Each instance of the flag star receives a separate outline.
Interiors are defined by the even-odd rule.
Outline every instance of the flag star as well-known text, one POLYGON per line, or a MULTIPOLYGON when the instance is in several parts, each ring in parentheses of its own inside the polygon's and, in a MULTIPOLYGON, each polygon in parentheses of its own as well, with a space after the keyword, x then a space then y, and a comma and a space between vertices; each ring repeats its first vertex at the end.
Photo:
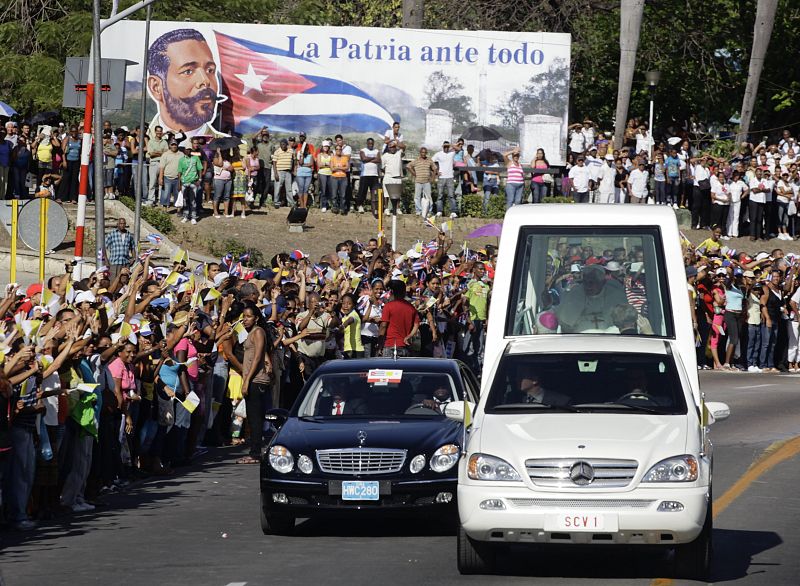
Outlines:
POLYGON ((233 74, 242 81, 244 85, 242 95, 245 95, 251 91, 263 92, 262 87, 263 82, 270 76, 266 75, 260 75, 255 72, 252 63, 248 63, 248 70, 246 74, 233 74))

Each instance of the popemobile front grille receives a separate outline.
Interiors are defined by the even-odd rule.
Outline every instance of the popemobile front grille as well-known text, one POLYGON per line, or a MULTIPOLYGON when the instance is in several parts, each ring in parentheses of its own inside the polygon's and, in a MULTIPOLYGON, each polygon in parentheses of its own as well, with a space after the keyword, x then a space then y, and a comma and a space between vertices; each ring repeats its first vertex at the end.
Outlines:
POLYGON ((326 473, 346 475, 359 474, 365 475, 395 473, 401 470, 406 458, 407 451, 402 449, 368 448, 350 448, 342 449, 316 450, 317 461, 321 470, 326 473))
POLYGON ((619 488, 628 486, 635 476, 638 466, 636 460, 600 459, 528 459, 525 463, 527 473, 535 485, 542 487, 555 488, 580 488, 584 489, 619 488), (575 462, 585 462, 591 465, 594 472, 594 478, 589 484, 581 485, 574 483, 570 478, 570 471, 575 462))
POLYGON ((508 499, 513 507, 520 508, 588 509, 606 510, 611 509, 647 509, 657 501, 646 499, 552 499, 528 498, 512 498, 508 499))

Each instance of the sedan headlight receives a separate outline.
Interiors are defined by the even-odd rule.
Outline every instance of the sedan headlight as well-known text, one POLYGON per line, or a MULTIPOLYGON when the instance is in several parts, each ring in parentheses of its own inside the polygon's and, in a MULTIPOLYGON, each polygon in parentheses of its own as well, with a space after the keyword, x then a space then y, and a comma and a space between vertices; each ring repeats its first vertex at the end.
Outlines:
POLYGON ((269 462, 272 468, 278 472, 285 474, 291 472, 294 466, 294 459, 292 454, 285 446, 276 445, 269 448, 269 462))
POLYGON ((416 456, 411 460, 410 465, 410 472, 414 474, 418 473, 423 470, 426 462, 426 459, 424 455, 421 454, 416 456))
POLYGON ((650 468, 641 481, 647 483, 674 482, 691 482, 697 480, 698 476, 698 463, 695 457, 688 455, 684 455, 666 459, 659 462, 650 468))
POLYGON ((310 457, 306 455, 300 455, 298 459, 297 466, 299 470, 305 474, 311 474, 313 470, 313 463, 310 457))
POLYGON ((459 458, 460 450, 458 446, 454 444, 448 444, 441 447, 435 451, 430 461, 430 469, 438 473, 444 472, 452 468, 457 462, 459 458))
POLYGON ((472 455, 469 459, 467 473, 469 478, 475 480, 500 481, 520 481, 521 478, 515 469, 509 463, 502 459, 489 455, 477 453, 472 455))

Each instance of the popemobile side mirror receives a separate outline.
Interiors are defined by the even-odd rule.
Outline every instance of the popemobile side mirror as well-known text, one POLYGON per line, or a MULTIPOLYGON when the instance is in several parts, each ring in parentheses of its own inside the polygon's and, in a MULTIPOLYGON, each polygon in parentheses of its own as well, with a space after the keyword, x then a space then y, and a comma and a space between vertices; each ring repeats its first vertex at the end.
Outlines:
POLYGON ((274 408, 267 411, 264 418, 268 421, 278 429, 280 429, 289 418, 289 411, 285 409, 281 408, 274 408))
POLYGON ((730 417, 730 408, 726 403, 718 402, 706 402, 705 405, 706 408, 712 416, 711 423, 722 421, 730 417))
POLYGON ((447 418, 456 421, 463 422, 464 418, 464 401, 452 401, 454 402, 447 403, 445 407, 444 413, 447 418))

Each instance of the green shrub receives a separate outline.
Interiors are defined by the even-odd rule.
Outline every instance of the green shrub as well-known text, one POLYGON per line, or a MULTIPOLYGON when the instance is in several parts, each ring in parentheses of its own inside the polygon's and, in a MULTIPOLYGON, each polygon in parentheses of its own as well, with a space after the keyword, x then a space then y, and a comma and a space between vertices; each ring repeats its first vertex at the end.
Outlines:
MULTIPOLYGON (((175 228, 172 218, 169 214, 161 210, 147 206, 142 206, 141 211, 141 218, 152 226, 161 234, 169 234, 174 232, 175 228)), ((131 210, 135 212, 135 201, 133 198, 124 196, 119 198, 120 202, 131 210)))
POLYGON ((506 205, 505 196, 499 194, 491 196, 488 203, 486 217, 494 219, 500 219, 504 218, 506 211, 506 205))
POLYGON ((482 196, 477 194, 470 194, 462 197, 461 211, 463 216, 478 218, 483 217, 482 204, 482 196))
POLYGON ((542 203, 573 203, 573 200, 571 198, 563 196, 547 196, 543 198, 542 203))
POLYGON ((212 255, 221 258, 230 252, 236 262, 243 254, 249 254, 250 258, 248 262, 243 264, 249 267, 261 267, 265 266, 263 254, 260 250, 248 246, 233 238, 226 238, 220 242, 212 238, 207 241, 207 248, 212 255))

